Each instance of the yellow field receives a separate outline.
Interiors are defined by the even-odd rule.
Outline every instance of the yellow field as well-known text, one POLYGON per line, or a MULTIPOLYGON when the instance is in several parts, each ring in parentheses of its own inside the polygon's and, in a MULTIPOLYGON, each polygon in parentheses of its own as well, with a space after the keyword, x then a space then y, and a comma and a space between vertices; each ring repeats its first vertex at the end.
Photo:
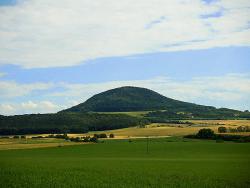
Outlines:
POLYGON ((51 147, 60 147, 68 145, 73 145, 78 144, 80 143, 72 142, 67 142, 62 139, 45 138, 41 139, 15 139, 12 138, 8 139, 0 139, 0 150, 15 149, 27 149, 32 148, 51 147))
POLYGON ((227 126, 225 127, 230 126, 250 126, 250 120, 186 120, 188 121, 196 124, 210 125, 214 125, 227 126))
MULTIPOLYGON (((180 136, 197 133, 200 129, 205 128, 209 128, 213 130, 214 130, 214 132, 218 133, 218 127, 222 126, 235 128, 237 126, 250 126, 250 120, 192 120, 188 122, 191 122, 195 124, 191 126, 189 126, 186 124, 178 124, 160 123, 156 123, 146 126, 146 128, 141 128, 135 127, 119 129, 115 130, 103 131, 94 132, 90 132, 86 134, 71 134, 71 136, 81 136, 88 135, 92 136, 94 134, 104 133, 108 134, 113 133, 118 138, 138 137, 153 136, 180 136)), ((246 135, 250 135, 250 132, 244 132, 238 133, 229 133, 231 134, 246 135)))
MULTIPOLYGON (((250 126, 250 120, 187 120, 195 124, 192 125, 184 124, 157 123, 148 125, 144 128, 135 127, 119 129, 115 130, 99 131, 91 132, 84 134, 68 134, 69 137, 73 137, 92 136, 95 134, 105 133, 108 135, 112 133, 115 135, 115 139, 140 138, 149 136, 152 137, 178 136, 182 136, 190 134, 196 134, 200 129, 204 128, 208 128, 212 129, 216 133, 218 133, 218 127, 222 126, 235 128, 238 126, 250 126)), ((31 139, 32 135, 27 135, 27 139, 0 139, 0 150, 11 149, 24 149, 31 148, 50 147, 54 147, 68 145, 82 144, 84 143, 69 142, 62 139, 49 138, 35 139, 31 139)), ((229 134, 246 135, 250 135, 250 132, 238 132, 234 133, 227 133, 229 134)), ((49 134, 44 134, 42 136, 46 136, 49 134)))

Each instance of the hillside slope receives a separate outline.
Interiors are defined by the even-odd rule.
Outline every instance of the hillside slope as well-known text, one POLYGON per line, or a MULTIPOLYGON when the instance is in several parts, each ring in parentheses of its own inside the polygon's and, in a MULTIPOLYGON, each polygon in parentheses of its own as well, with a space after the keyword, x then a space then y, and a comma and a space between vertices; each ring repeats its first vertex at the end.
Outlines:
POLYGON ((65 112, 85 112, 89 111, 96 112, 118 112, 141 111, 151 111, 160 110, 181 111, 189 111, 193 109, 199 110, 202 109, 204 110, 215 109, 214 107, 204 106, 180 101, 169 98, 151 90, 145 88, 133 87, 127 86, 109 90, 95 95, 89 99, 85 102, 62 111, 65 112))

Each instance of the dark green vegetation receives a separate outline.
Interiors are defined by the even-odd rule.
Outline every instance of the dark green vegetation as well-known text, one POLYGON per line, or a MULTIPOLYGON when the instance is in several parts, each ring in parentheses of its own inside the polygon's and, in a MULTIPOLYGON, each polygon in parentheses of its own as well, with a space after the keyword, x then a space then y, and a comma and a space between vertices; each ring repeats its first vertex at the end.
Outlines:
POLYGON ((147 121, 141 118, 136 117, 132 117, 124 114, 108 114, 86 113, 59 113, 55 114, 35 114, 27 115, 5 116, 0 116, 0 134, 4 135, 23 134, 28 134, 53 133, 82 133, 90 131, 113 129, 126 128, 124 127, 136 126, 147 123, 147 121))
POLYGON ((163 110, 176 108, 180 110, 184 109, 190 106, 190 108, 201 108, 205 106, 197 105, 190 103, 183 102, 176 100, 168 98, 158 93, 151 90, 145 88, 131 87, 122 87, 120 88, 112 89, 93 96, 85 102, 70 108, 63 111, 66 112, 86 112, 90 111, 97 112, 119 112, 140 111, 144 111, 163 110))
POLYGON ((238 188, 249 187, 250 181, 250 174, 249 170, 250 160, 250 144, 246 143, 235 143, 231 142, 217 143, 213 141, 188 140, 180 138, 166 138, 164 139, 150 139, 148 154, 146 148, 146 140, 118 140, 106 141, 101 144, 93 144, 37 149, 10 150, 0 151, 0 184, 2 188, 23 187, 30 187, 34 188, 41 187, 60 187, 112 188, 142 188, 146 187, 163 188, 169 187, 202 188, 238 188))
POLYGON ((228 128, 224 127, 220 127, 218 128, 218 132, 223 133, 230 133, 245 132, 250 132, 250 126, 241 126, 234 128, 230 127, 228 128))
POLYGON ((81 133, 89 131, 115 129, 136 126, 143 126, 150 123, 160 123, 169 122, 170 120, 189 119, 231 119, 250 118, 250 114, 248 111, 244 112, 224 108, 216 109, 215 107, 199 105, 180 101, 168 98, 148 89, 133 87, 121 87, 98 94, 92 97, 85 102, 78 105, 55 114, 37 114, 13 116, 0 116, 0 134, 4 135, 15 134, 58 133, 81 133), (131 112, 138 112, 139 111, 148 111, 137 116, 131 115, 131 112), (130 112, 130 113, 126 114, 121 112, 130 112))
MULTIPOLYGON (((189 135, 185 136, 185 138, 189 138, 202 139, 208 139, 220 141, 227 141, 244 142, 250 142, 250 136, 242 135, 238 135, 220 134, 215 134, 214 131, 208 128, 203 128, 205 129, 200 129, 198 133, 194 135, 189 135)), ((221 128, 220 126, 219 128, 221 128)))

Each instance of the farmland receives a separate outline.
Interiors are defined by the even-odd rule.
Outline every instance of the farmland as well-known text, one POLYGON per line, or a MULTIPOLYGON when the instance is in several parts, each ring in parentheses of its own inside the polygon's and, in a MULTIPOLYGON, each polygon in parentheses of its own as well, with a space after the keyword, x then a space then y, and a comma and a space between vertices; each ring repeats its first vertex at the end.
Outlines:
MULTIPOLYGON (((111 133, 115 134, 117 138, 139 137, 152 136, 182 136, 190 134, 194 134, 198 132, 201 128, 209 128, 213 130, 217 133, 218 131, 218 127, 222 126, 234 128, 240 126, 250 126, 250 120, 189 120, 187 121, 193 124, 192 125, 186 124, 163 123, 155 123, 148 125, 144 128, 134 127, 120 129, 105 131, 100 131, 90 132, 83 135, 92 135, 96 133, 105 133, 109 134, 111 133)), ((250 135, 250 132, 239 132, 237 133, 229 133, 231 134, 250 135)), ((73 136, 76 134, 70 134, 73 136)), ((183 122, 188 122, 186 121, 184 120, 183 122)))
MULTIPOLYGON (((219 126, 231 127, 246 126, 250 125, 250 120, 192 120, 183 124, 165 123, 155 123, 148 125, 144 128, 136 127, 105 131, 98 131, 81 134, 68 134, 71 137, 92 135, 98 133, 115 134, 115 139, 101 139, 99 143, 79 143, 66 141, 62 139, 50 138, 31 138, 38 135, 26 135, 26 139, 0 138, 0 183, 2 188, 23 187, 75 187, 126 188, 130 188, 153 187, 157 188, 174 187, 196 188, 205 187, 209 188, 220 187, 236 188, 249 187, 250 179, 249 167, 250 165, 250 143, 239 143, 226 141, 218 143, 214 140, 203 140, 182 138, 184 135, 197 133, 201 128, 212 128, 216 133, 219 126), (148 139, 142 138, 150 135, 148 139), (164 138, 159 138, 162 136, 169 136, 164 138)), ((245 135, 249 135, 249 132, 244 132, 245 135)))
POLYGON ((29 138, 25 139, 12 139, 14 138, 9 139, 3 138, 5 139, 0 139, 0 150, 19 149, 28 149, 33 148, 52 147, 63 146, 70 145, 74 145, 78 143, 72 142, 68 142, 62 139, 44 139, 46 138, 40 139, 33 139, 29 138))
POLYGON ((0 179, 1 187, 108 187, 127 187, 193 187, 249 187, 250 143, 235 143, 231 142, 217 143, 214 141, 205 141, 184 139, 180 137, 169 137, 171 138, 150 139, 147 153, 147 141, 144 139, 135 139, 129 142, 128 140, 107 140, 103 143, 95 144, 87 144, 58 147, 16 150, 4 150, 0 151, 0 179))

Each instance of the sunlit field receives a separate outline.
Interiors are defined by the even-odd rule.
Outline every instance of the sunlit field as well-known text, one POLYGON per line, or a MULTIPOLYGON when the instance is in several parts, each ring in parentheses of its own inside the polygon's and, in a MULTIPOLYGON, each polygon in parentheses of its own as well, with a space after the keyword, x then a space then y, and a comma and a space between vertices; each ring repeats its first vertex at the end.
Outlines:
MULTIPOLYGON (((121 138, 135 137, 156 136, 182 136, 190 134, 196 134, 200 129, 204 128, 208 128, 212 129, 215 133, 218 133, 218 127, 224 126, 225 127, 230 127, 234 128, 240 126, 250 126, 250 120, 184 120, 183 122, 187 121, 193 123, 192 125, 185 124, 181 124, 159 123, 155 123, 148 125, 144 128, 135 127, 119 129, 115 130, 105 131, 90 132, 84 135, 92 135, 96 133, 104 133, 108 134, 112 133, 115 134, 116 138, 121 138)), ((231 134, 246 135, 250 135, 250 132, 239 132, 235 133, 229 133, 231 134)), ((71 134, 71 136, 78 136, 83 134, 71 134)))

